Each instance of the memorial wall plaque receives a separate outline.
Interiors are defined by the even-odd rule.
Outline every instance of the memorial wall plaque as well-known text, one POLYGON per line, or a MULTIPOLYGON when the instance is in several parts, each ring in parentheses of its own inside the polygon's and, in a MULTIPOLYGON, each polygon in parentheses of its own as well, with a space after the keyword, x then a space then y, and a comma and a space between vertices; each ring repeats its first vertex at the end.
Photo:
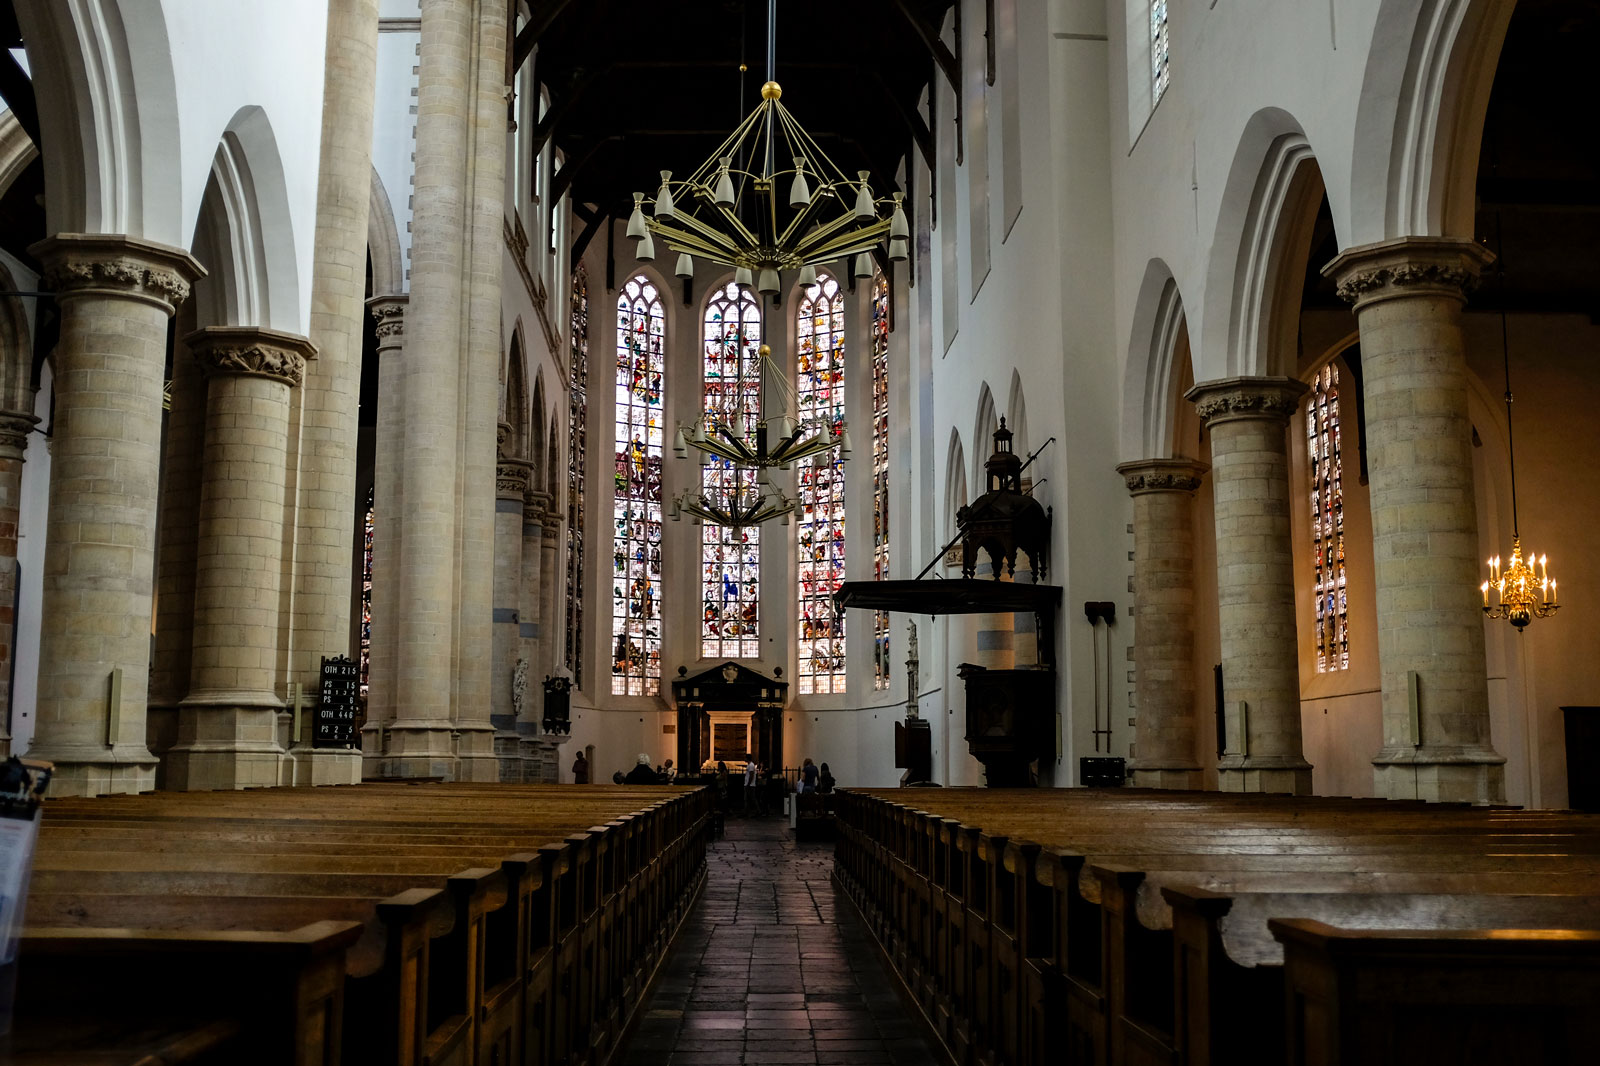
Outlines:
POLYGON ((360 677, 359 664, 347 656, 322 657, 319 701, 315 712, 313 746, 317 748, 355 748, 357 743, 360 677))

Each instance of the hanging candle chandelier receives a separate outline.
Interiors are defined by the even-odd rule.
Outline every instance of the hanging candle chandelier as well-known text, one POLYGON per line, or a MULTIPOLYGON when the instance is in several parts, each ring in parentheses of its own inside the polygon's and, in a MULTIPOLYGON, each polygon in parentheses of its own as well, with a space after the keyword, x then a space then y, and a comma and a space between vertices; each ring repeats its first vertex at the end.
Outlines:
POLYGON ((774 79, 777 0, 768 0, 767 75, 759 105, 686 180, 674 179, 671 171, 664 171, 654 199, 636 191, 626 234, 638 243, 635 254, 640 261, 654 260, 657 236, 679 254, 674 272, 680 277, 693 277, 695 255, 736 270, 736 280, 767 297, 780 291, 779 272, 799 269, 801 285, 815 285, 817 265, 853 258, 856 278, 872 277, 871 248, 886 241, 890 260, 909 259, 909 228, 900 193, 877 198, 870 187, 870 171, 860 170, 853 181, 823 151, 781 102, 782 88, 774 79))
POLYGON ((1513 534, 1511 558, 1503 567, 1499 555, 1488 559, 1489 579, 1481 584, 1484 614, 1489 618, 1506 620, 1520 632, 1535 618, 1547 618, 1558 610, 1557 583, 1548 576, 1547 555, 1535 555, 1530 551, 1524 558, 1518 523, 1514 442, 1512 423, 1512 395, 1509 372, 1509 351, 1506 315, 1502 308, 1502 338, 1505 373, 1505 393, 1513 534))

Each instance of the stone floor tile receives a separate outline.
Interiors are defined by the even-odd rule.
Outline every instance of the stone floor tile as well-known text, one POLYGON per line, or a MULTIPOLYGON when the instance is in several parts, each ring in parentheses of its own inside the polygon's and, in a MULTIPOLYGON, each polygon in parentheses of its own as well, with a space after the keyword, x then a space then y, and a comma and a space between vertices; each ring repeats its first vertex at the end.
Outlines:
POLYGON ((797 845, 778 819, 738 819, 730 820, 726 836, 709 848, 707 886, 672 947, 662 979, 643 1006, 640 1024, 613 1061, 621 1066, 693 1063, 699 1066, 812 1064, 816 1066, 932 1066, 939 1061, 926 1041, 921 1023, 908 1015, 893 991, 893 979, 855 914, 831 883, 832 853, 827 846, 797 845))

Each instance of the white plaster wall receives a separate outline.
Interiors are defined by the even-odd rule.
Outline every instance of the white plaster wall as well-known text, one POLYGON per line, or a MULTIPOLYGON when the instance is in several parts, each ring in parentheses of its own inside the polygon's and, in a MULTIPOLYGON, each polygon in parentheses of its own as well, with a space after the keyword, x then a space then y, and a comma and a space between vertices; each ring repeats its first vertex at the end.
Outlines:
POLYGON ((199 210, 219 139, 242 107, 260 106, 266 113, 281 161, 284 199, 296 263, 297 313, 287 322, 274 317, 271 326, 303 334, 308 332, 323 93, 323 71, 327 17, 325 0, 285 0, 269 5, 218 4, 210 0, 166 0, 163 7, 174 60, 182 203, 182 231, 173 234, 147 233, 150 238, 187 248, 192 243, 199 210))
POLYGON ((374 120, 373 164, 389 197, 398 234, 405 279, 404 291, 409 291, 412 207, 416 120, 418 47, 421 33, 414 20, 420 19, 419 0, 383 0, 380 9, 374 120))
MULTIPOLYGON (((1325 180, 1334 223, 1343 247, 1382 237, 1382 219, 1353 216, 1351 176, 1354 163, 1356 118, 1380 0, 1342 0, 1337 5, 1221 2, 1214 4, 1171 4, 1172 83, 1133 143, 1128 124, 1112 123, 1113 205, 1118 228, 1115 255, 1116 335, 1123 344, 1132 336, 1134 300, 1149 260, 1162 259, 1176 279, 1188 318, 1198 382, 1226 375, 1226 313, 1232 304, 1231 277, 1209 270, 1212 254, 1237 248, 1238 232, 1225 226, 1247 206, 1259 159, 1273 130, 1303 129, 1325 180), (1240 144, 1253 115, 1270 109, 1247 147, 1240 144), (1243 181, 1229 181, 1238 157, 1243 181)), ((1140 52, 1128 35, 1129 19, 1110 19, 1113 110, 1125 114, 1131 81, 1149 76, 1143 67, 1130 71, 1123 57, 1140 52)), ((1121 11, 1139 0, 1110 0, 1109 8, 1121 11)), ((1124 447, 1124 459, 1145 458, 1124 447)))

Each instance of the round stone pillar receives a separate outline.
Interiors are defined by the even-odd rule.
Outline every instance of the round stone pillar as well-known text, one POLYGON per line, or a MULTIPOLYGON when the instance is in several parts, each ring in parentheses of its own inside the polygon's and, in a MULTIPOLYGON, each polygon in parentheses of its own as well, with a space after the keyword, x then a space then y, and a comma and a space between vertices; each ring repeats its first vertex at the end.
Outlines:
POLYGON ((1218 568, 1218 609, 1227 733, 1226 751, 1219 761, 1219 787, 1225 791, 1310 794, 1312 769, 1303 754, 1287 466, 1286 427, 1308 387, 1297 379, 1276 377, 1236 377, 1199 383, 1187 393, 1210 434, 1218 568))
MULTIPOLYGON (((28 435, 38 421, 37 416, 25 412, 0 411, 0 676, 9 677, 13 672, 15 625, 17 532, 20 513, 19 502, 23 461, 28 435)), ((9 688, 0 688, 0 758, 10 755, 10 733, 4 728, 9 716, 9 688)))
POLYGON ((178 742, 167 754, 167 783, 175 789, 229 789, 278 785, 284 753, 278 742, 277 718, 284 705, 276 690, 284 542, 286 462, 291 389, 302 384, 306 363, 317 351, 307 338, 258 327, 209 327, 184 338, 208 380, 195 575, 193 639, 189 693, 179 705, 178 742))
MULTIPOLYGON (((540 641, 542 649, 539 678, 554 674, 561 659, 561 642, 566 637, 563 628, 556 623, 556 605, 564 596, 564 584, 558 572, 559 552, 563 519, 553 500, 542 521, 541 557, 542 587, 539 605, 540 641)), ((541 688, 541 718, 543 701, 541 688)))
POLYGON ((505 440, 509 435, 509 426, 501 424, 501 457, 497 466, 495 529, 495 550, 491 703, 491 721, 495 728, 495 748, 500 767, 500 781, 521 781, 516 725, 519 710, 534 698, 532 691, 537 679, 532 676, 532 666, 523 655, 520 631, 522 614, 521 593, 523 566, 523 510, 530 466, 525 460, 504 457, 505 440))
POLYGON ((543 521, 551 502, 549 494, 538 490, 530 490, 525 494, 523 511, 520 594, 519 655, 529 662, 528 692, 515 726, 520 737, 519 750, 524 781, 538 782, 542 750, 536 740, 540 733, 544 703, 543 674, 538 671, 542 653, 540 605, 543 601, 542 545, 543 541, 543 521))
POLYGON ((389 776, 384 769, 388 727, 395 717, 399 598, 397 566, 403 504, 400 473, 405 448, 404 379, 401 365, 405 347, 405 321, 408 298, 405 294, 387 294, 367 300, 367 308, 375 320, 379 380, 374 465, 373 590, 367 714, 362 733, 363 777, 389 776))
POLYGON ((1199 486, 1207 465, 1186 459, 1151 459, 1119 465, 1133 502, 1135 613, 1135 757, 1131 760, 1132 784, 1141 787, 1196 789, 1202 786, 1201 768, 1197 759, 1197 715, 1194 684, 1194 582, 1193 493, 1199 486))
POLYGON ((1466 361, 1459 318, 1466 291, 1493 256, 1470 239, 1404 238, 1348 250, 1323 269, 1338 282, 1339 295, 1354 305, 1360 329, 1365 437, 1373 526, 1384 745, 1374 759, 1376 791, 1385 797, 1485 803, 1504 802, 1503 758, 1491 747, 1471 444, 1466 361))
POLYGON ((62 233, 29 249, 43 264, 42 286, 56 292, 61 318, 55 365, 50 504, 44 565, 36 732, 30 755, 56 763, 52 794, 86 795, 145 791, 153 787, 156 762, 146 745, 146 717, 164 377, 169 319, 205 269, 183 250, 123 236, 62 233))

